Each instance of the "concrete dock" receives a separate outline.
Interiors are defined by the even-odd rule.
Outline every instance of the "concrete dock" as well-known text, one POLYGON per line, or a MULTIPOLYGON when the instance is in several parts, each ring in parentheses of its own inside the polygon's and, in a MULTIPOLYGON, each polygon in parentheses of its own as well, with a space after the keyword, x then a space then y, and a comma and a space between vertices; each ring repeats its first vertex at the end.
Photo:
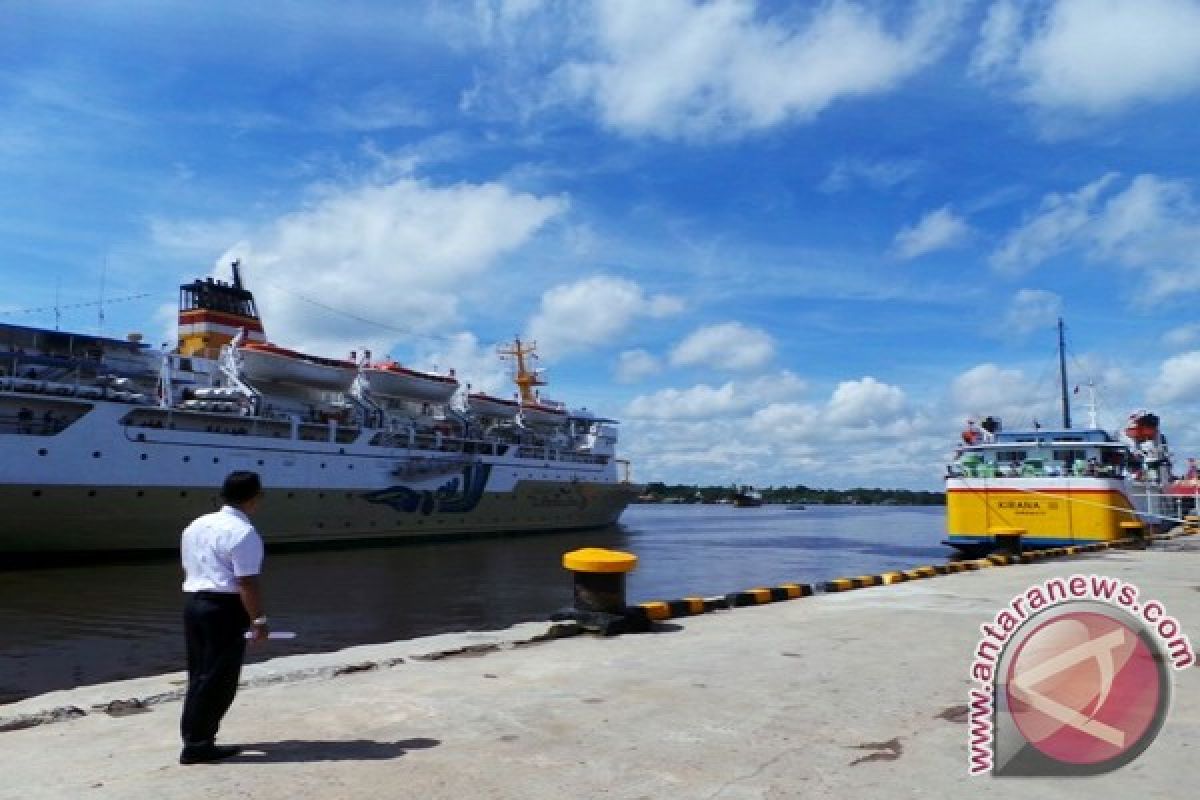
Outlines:
POLYGON ((967 777, 966 703, 971 662, 982 625, 1027 586, 1055 577, 1096 573, 1134 583, 1178 619, 1194 645, 1200 643, 1200 540, 1161 543, 1146 551, 1112 551, 1038 563, 1000 567, 671 620, 654 632, 605 639, 588 636, 536 641, 551 625, 534 622, 496 633, 460 634, 271 661, 246 668, 244 686, 223 726, 220 742, 244 744, 248 752, 224 763, 186 767, 177 766, 180 673, 55 693, 0 707, 0 729, 18 727, 51 710, 75 707, 87 714, 0 733, 0 798, 257 798, 413 797, 428 800, 475 798, 762 799, 839 796, 886 797, 1168 797, 1192 792, 1200 769, 1200 668, 1174 672, 1174 702, 1158 739, 1133 763, 1108 775, 1076 779, 967 777))

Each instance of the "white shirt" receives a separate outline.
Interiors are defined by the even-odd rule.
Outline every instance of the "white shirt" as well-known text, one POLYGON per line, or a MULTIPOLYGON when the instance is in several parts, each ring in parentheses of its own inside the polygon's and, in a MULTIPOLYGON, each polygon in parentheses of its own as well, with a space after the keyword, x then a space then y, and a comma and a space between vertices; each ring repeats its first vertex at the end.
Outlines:
POLYGON ((264 551, 261 538, 247 516, 239 510, 227 505, 218 511, 197 518, 183 531, 181 543, 182 562, 185 573, 183 592, 209 591, 231 593, 238 593, 237 578, 260 574, 264 551))

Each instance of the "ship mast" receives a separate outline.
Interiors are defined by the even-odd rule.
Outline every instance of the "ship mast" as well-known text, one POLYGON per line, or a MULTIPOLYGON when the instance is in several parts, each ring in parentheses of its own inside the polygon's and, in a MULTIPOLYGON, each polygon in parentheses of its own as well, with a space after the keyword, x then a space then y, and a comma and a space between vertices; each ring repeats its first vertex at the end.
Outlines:
POLYGON ((533 387, 545 385, 545 381, 539 376, 537 370, 531 369, 527 366, 526 358, 533 360, 537 358, 536 351, 536 343, 525 344, 517 337, 513 344, 499 349, 500 356, 507 360, 511 359, 514 363, 514 381, 518 388, 522 404, 529 405, 538 404, 538 399, 533 387))
POLYGON ((1064 429, 1071 429, 1070 405, 1067 381, 1067 375, 1065 355, 1065 344, 1064 325, 1061 316, 1058 320, 1058 343, 1061 389, 1062 416, 1064 429))

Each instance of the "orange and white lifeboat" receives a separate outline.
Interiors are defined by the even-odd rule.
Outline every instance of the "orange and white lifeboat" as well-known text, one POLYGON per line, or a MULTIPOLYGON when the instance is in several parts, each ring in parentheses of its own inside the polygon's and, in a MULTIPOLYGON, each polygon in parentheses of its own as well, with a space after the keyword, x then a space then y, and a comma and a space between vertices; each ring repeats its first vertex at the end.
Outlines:
POLYGON ((498 417, 508 419, 515 418, 521 410, 521 406, 517 401, 504 399, 481 393, 470 393, 467 400, 468 411, 481 416, 498 417))
POLYGON ((357 375, 358 367, 351 361, 319 357, 291 350, 268 343, 249 342, 238 346, 244 376, 251 384, 262 383, 288 384, 323 390, 343 392, 349 390, 357 375))
POLYGON ((412 370, 391 361, 366 367, 363 372, 371 392, 380 396, 404 398, 433 403, 445 403, 452 397, 459 387, 459 381, 452 375, 441 375, 412 370))
POLYGON ((544 402, 521 404, 521 418, 527 425, 556 425, 565 422, 568 417, 567 409, 561 405, 544 402))

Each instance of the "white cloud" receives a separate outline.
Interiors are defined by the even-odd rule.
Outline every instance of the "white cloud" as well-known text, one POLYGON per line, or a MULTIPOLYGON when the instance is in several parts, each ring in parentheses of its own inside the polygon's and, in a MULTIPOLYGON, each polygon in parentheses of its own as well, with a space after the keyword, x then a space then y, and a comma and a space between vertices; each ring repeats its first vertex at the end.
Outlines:
POLYGON ((980 41, 972 55, 970 67, 971 76, 981 79, 997 78, 1004 68, 1012 68, 1014 59, 1020 44, 1019 39, 1023 11, 1011 0, 999 0, 991 5, 980 31, 980 41))
POLYGON ((1165 333, 1162 338, 1165 345, 1174 348, 1181 348, 1194 344, 1200 336, 1200 323, 1189 323, 1172 329, 1165 333))
POLYGON ((895 251, 900 258, 911 259, 939 250, 955 247, 965 242, 970 233, 970 228, 964 220, 946 207, 926 213, 916 225, 902 229, 896 236, 893 245, 895 251))
POLYGON ((991 265, 1001 272, 1019 274, 1063 253, 1078 252, 1090 261, 1146 272, 1135 298, 1144 303, 1172 295, 1194 292, 1200 287, 1200 213, 1188 182, 1167 180, 1147 173, 1136 177, 1119 191, 1110 191, 1119 186, 1118 176, 1110 174, 1069 194, 1048 194, 1037 213, 1007 235, 1002 246, 990 256, 991 265))
POLYGON ((1014 296, 1005 315, 1002 328, 999 334, 1006 336, 1012 334, 1023 336, 1038 330, 1053 326, 1062 314, 1063 305, 1062 298, 1053 292, 1034 289, 1020 289, 1014 296))
POLYGON ((1002 418, 1008 426, 1029 427, 1035 419, 1043 423, 1054 418, 1058 388, 1053 387, 1041 392, 1019 369, 1005 369, 989 362, 969 369, 954 379, 950 389, 950 402, 958 425, 970 417, 978 421, 983 416, 994 416, 1002 418))
POLYGON ((418 369, 436 370, 443 373, 453 368, 461 383, 469 384, 471 390, 506 397, 513 393, 514 387, 508 366, 499 358, 497 345, 481 345, 475 335, 469 332, 461 332, 424 344, 411 366, 418 369))
POLYGON ((686 389, 666 388, 648 395, 638 395, 628 405, 626 413, 630 417, 646 419, 700 419, 722 417, 743 412, 776 400, 789 399, 804 392, 805 384, 801 379, 789 371, 745 381, 730 381, 717 387, 701 383, 686 389))
POLYGON ((1154 403, 1173 403, 1183 401, 1191 401, 1189 405, 1195 405, 1195 398, 1200 398, 1200 351, 1191 351, 1164 360, 1156 377, 1147 389, 1147 398, 1154 403))
POLYGON ((660 318, 682 312, 683 305, 679 299, 668 295, 647 296, 639 285, 626 279, 599 275, 549 289, 542 295, 540 307, 527 326, 529 338, 536 340, 543 355, 551 360, 568 353, 608 345, 640 317, 660 318))
POLYGON ((764 18, 750 0, 713 0, 704 4, 685 0, 610 0, 598 3, 588 29, 594 31, 594 58, 568 64, 560 72, 567 93, 595 104, 604 125, 630 135, 650 134, 667 138, 725 136, 771 127, 791 120, 810 120, 841 97, 886 91, 939 58, 952 39, 962 8, 957 2, 922 0, 897 31, 889 30, 882 16, 852 1, 826 4, 811 12, 804 25, 789 24, 783 17, 764 18))
POLYGON ((242 258, 246 280, 258 299, 268 337, 287 346, 333 354, 363 346, 385 353, 405 331, 429 332, 443 328, 457 318, 457 297, 463 283, 482 277, 498 259, 528 242, 547 222, 566 211, 566 198, 515 192, 498 183, 438 186, 406 177, 392 182, 325 189, 306 207, 254 228, 227 223, 160 223, 151 230, 158 245, 174 248, 189 247, 187 232, 192 232, 192 245, 212 248, 228 224, 229 235, 241 231, 242 241, 225 241, 226 252, 217 260, 217 274, 226 279, 229 260, 242 258), (388 325, 392 330, 367 327, 364 319, 388 325))
POLYGON ((722 370, 735 371, 755 370, 766 366, 774 356, 774 341, 767 332, 735 322, 728 322, 699 328, 683 339, 671 352, 670 361, 674 366, 704 366, 722 370))
POLYGON ((991 264, 999 270, 1010 273, 1019 273, 1052 257, 1076 243, 1078 239, 1093 223, 1099 198, 1119 177, 1114 173, 1110 173, 1072 193, 1065 194, 1051 193, 1043 199, 1038 213, 1008 235, 1002 247, 991 256, 991 264))
POLYGON ((662 367, 660 360, 649 352, 641 349, 623 351, 619 354, 618 362, 615 368, 615 376, 619 383, 635 383, 660 371, 662 367))
POLYGON ((906 407, 905 393, 897 387, 882 383, 869 375, 859 380, 845 381, 838 384, 829 401, 826 418, 830 424, 838 426, 859 427, 884 423, 894 420, 906 407))
POLYGON ((912 160, 887 160, 871 161, 860 159, 841 159, 832 166, 828 174, 818 187, 822 192, 833 193, 848 191, 859 185, 863 185, 880 190, 888 190, 908 181, 918 174, 922 167, 920 162, 912 160))
POLYGON ((972 58, 972 73, 979 78, 1016 84, 1019 98, 1043 110, 1076 112, 1093 115, 1119 112, 1140 101, 1162 101, 1200 90, 1200 4, 1192 0, 1065 0, 1021 5, 1006 0, 993 4, 981 31, 981 40, 972 58))

